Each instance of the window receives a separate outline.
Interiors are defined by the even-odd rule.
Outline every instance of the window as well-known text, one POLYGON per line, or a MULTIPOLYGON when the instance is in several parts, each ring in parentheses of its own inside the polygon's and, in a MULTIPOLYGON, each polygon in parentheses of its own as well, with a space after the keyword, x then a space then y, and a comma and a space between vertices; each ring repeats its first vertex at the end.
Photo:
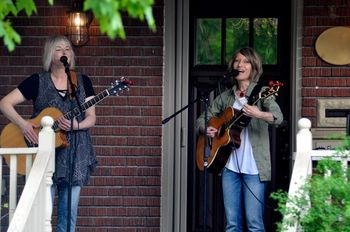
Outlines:
POLYGON ((261 56, 263 64, 276 65, 278 61, 277 53, 278 23, 278 18, 198 18, 196 21, 196 40, 195 65, 222 65, 227 64, 232 57, 233 53, 239 48, 249 46, 254 48, 261 56))
POLYGON ((196 51, 196 64, 221 64, 221 53, 222 47, 221 40, 222 36, 221 19, 198 19, 197 22, 196 39, 197 37, 196 46, 197 44, 196 51))

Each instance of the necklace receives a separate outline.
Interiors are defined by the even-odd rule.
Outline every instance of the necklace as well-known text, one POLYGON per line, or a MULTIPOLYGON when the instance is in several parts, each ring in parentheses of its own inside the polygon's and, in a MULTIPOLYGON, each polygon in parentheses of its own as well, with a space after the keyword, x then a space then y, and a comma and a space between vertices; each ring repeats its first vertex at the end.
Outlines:
POLYGON ((239 93, 239 97, 242 97, 240 98, 244 97, 245 93, 247 90, 248 89, 243 90, 239 90, 238 88, 239 93))

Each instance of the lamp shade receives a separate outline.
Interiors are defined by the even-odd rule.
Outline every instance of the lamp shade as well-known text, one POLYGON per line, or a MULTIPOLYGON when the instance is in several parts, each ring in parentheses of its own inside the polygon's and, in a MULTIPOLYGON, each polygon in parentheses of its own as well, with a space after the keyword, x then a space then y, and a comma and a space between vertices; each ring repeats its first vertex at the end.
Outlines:
POLYGON ((91 22, 91 16, 82 10, 82 6, 81 2, 77 1, 74 1, 73 4, 72 9, 68 12, 67 35, 73 45, 77 46, 81 46, 87 43, 89 39, 88 29, 91 22))

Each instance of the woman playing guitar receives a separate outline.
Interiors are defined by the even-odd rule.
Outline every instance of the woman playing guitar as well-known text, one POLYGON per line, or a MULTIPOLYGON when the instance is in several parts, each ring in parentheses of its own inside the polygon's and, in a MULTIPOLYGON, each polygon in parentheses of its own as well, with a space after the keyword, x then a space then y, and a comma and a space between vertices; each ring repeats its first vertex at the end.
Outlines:
POLYGON ((91 107, 84 112, 75 117, 68 120, 63 114, 72 108, 80 106, 94 97, 95 93, 90 79, 88 76, 78 73, 71 76, 72 80, 68 77, 69 71, 72 75, 71 69, 75 69, 75 55, 70 41, 64 36, 52 36, 47 39, 44 46, 43 55, 43 71, 32 75, 19 84, 19 86, 6 95, 0 102, 0 109, 5 116, 19 129, 28 146, 38 144, 38 131, 39 124, 32 120, 26 120, 16 111, 15 106, 27 100, 33 101, 33 113, 31 118, 34 119, 47 109, 54 110, 57 121, 56 129, 62 132, 63 137, 70 143, 55 149, 55 172, 53 176, 52 197, 57 191, 58 199, 58 211, 57 232, 63 232, 70 228, 70 231, 75 231, 75 225, 77 217, 80 194, 81 187, 88 183, 89 178, 97 163, 89 131, 88 129, 94 126, 96 121, 95 107, 91 107), (67 209, 70 209, 70 214, 67 214, 67 209))
MULTIPOLYGON (((268 125, 273 124, 277 125, 281 123, 283 119, 283 115, 277 103, 273 94, 255 101, 252 98, 256 90, 260 91, 260 87, 256 87, 262 72, 262 63, 258 54, 251 48, 241 48, 234 54, 232 59, 229 64, 229 70, 235 69, 239 71, 238 75, 234 79, 234 86, 219 95, 213 102, 209 108, 208 113, 209 120, 207 130, 205 131, 204 113, 197 119, 197 129, 200 133, 204 133, 215 142, 219 141, 225 135, 229 136, 222 148, 224 152, 228 152, 227 159, 221 172, 224 203, 227 223, 226 227, 226 231, 243 231, 243 215, 245 215, 248 231, 265 231, 263 219, 264 205, 264 198, 266 182, 271 180, 271 168, 268 125), (250 120, 244 122, 235 119, 236 116, 250 120), (214 120, 221 115, 220 120, 214 120)), ((214 155, 220 156, 220 148, 214 155)), ((208 145, 214 145, 209 142, 208 145)), ((262 92, 266 88, 262 88, 262 92)))

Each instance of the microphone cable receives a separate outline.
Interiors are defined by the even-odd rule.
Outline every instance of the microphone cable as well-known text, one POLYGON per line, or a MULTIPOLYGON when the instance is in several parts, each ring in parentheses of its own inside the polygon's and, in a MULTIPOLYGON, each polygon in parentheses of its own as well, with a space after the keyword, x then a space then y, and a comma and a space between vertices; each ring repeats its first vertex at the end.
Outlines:
MULTIPOLYGON (((268 204, 267 204, 256 196, 255 194, 251 189, 246 182, 243 177, 244 173, 242 173, 239 165, 237 152, 235 147, 233 147, 233 151, 235 158, 238 169, 238 173, 240 174, 240 179, 241 179, 243 184, 253 196, 260 204, 269 209, 273 209, 275 208, 268 204)), ((266 186, 265 185, 264 194, 265 195, 266 186)), ((254 160, 256 163, 255 159, 254 160)))

